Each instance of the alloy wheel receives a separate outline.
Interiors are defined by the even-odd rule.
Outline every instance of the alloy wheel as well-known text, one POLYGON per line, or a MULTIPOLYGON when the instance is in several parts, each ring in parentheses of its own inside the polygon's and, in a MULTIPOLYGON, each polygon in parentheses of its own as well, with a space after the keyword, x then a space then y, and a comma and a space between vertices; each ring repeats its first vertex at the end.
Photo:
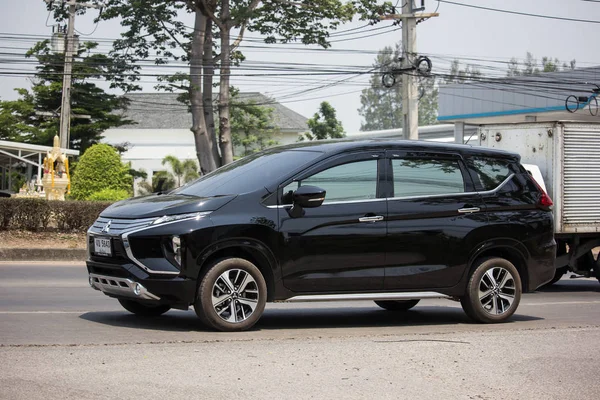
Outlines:
POLYGON ((259 289, 256 281, 248 272, 241 269, 229 269, 220 275, 216 280, 212 289, 212 305, 217 315, 223 320, 232 323, 238 323, 246 320, 253 314, 258 304, 259 296, 259 289))
POLYGON ((515 299, 516 293, 516 289, 515 280, 512 274, 507 269, 500 267, 493 267, 486 271, 481 278, 479 284, 479 300, 483 309, 488 313, 494 315, 501 315, 508 311, 511 307, 515 299))

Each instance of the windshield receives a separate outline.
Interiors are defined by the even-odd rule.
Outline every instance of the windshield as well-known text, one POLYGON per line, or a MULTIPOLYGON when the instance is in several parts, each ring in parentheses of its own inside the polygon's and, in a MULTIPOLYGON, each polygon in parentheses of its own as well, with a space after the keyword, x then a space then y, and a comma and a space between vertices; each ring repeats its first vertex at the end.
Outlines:
POLYGON ((278 184, 287 175, 320 156, 321 152, 298 150, 272 150, 245 157, 202 177, 179 188, 171 193, 176 194, 190 195, 202 197, 209 197, 222 195, 241 194, 256 190, 274 183, 278 184))

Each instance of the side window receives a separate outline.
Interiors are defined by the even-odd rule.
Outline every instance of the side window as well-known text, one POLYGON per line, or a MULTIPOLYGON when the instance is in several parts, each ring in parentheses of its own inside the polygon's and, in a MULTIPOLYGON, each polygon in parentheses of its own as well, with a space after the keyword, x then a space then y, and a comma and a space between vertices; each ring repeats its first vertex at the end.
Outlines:
POLYGON ((469 159, 468 164, 475 173, 479 180, 484 190, 492 190, 497 188, 512 172, 509 166, 511 161, 492 158, 478 158, 474 157, 469 159))
POLYGON ((394 187, 394 197, 403 197, 437 195, 459 193, 465 192, 465 188, 463 176, 458 161, 453 160, 433 159, 411 159, 392 159, 392 163, 394 187))
POLYGON ((299 182, 292 182, 284 188, 283 195, 283 204, 291 204, 291 192, 295 190, 300 186, 310 185, 319 187, 326 190, 326 195, 325 204, 332 202, 374 199, 377 197, 377 160, 373 160, 359 161, 335 166, 315 174, 299 182))

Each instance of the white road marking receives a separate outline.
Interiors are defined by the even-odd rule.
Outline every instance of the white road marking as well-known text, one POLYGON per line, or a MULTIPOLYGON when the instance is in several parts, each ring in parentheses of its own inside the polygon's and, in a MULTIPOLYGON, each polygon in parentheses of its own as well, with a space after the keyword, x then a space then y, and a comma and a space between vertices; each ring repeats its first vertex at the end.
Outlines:
MULTIPOLYGON (((93 312, 113 312, 124 311, 122 310, 95 310, 73 311, 60 310, 54 311, 0 311, 0 315, 21 314, 81 314, 93 312)), ((600 304, 600 300, 598 301, 576 301, 554 302, 532 303, 521 303, 520 306, 553 306, 570 305, 593 304, 600 304)), ((185 310, 172 310, 170 312, 177 311, 184 312, 188 312, 185 310)))
POLYGON ((520 306, 540 306, 559 305, 567 305, 588 304, 600 304, 600 301, 566 301, 564 302, 553 302, 531 303, 521 303, 520 306))
POLYGON ((91 312, 93 311, 0 311, 0 314, 81 314, 91 312))

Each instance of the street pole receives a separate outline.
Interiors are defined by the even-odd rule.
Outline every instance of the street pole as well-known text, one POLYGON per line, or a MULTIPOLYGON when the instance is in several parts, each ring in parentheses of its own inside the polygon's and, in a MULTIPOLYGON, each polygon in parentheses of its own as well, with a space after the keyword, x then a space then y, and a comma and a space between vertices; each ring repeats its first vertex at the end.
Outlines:
MULTIPOLYGON (((65 51, 65 55, 63 77, 63 84, 60 121, 60 130, 59 134, 60 140, 60 147, 66 150, 69 146, 70 138, 71 106, 71 96, 73 61, 74 56, 77 50, 75 47, 75 17, 78 8, 94 8, 102 10, 102 7, 94 4, 78 2, 77 0, 64 0, 59 4, 68 4, 68 19, 65 51)), ((58 1, 55 0, 43 0, 48 6, 50 12, 58 1)))
POLYGON ((68 11, 69 15, 68 19, 65 54, 62 98, 60 124, 60 147, 65 149, 69 148, 71 111, 71 95, 72 77, 73 57, 75 49, 73 48, 75 40, 74 35, 75 30, 74 25, 77 5, 76 0, 70 0, 68 3, 69 9, 68 11))
MULTIPOLYGON (((418 140, 418 91, 416 79, 416 71, 402 74, 402 99, 403 121, 403 135, 405 139, 418 140)), ((402 68, 409 68, 416 58, 417 53, 416 42, 416 20, 413 8, 413 0, 406 0, 402 8, 402 46, 403 52, 402 57, 402 68)))

